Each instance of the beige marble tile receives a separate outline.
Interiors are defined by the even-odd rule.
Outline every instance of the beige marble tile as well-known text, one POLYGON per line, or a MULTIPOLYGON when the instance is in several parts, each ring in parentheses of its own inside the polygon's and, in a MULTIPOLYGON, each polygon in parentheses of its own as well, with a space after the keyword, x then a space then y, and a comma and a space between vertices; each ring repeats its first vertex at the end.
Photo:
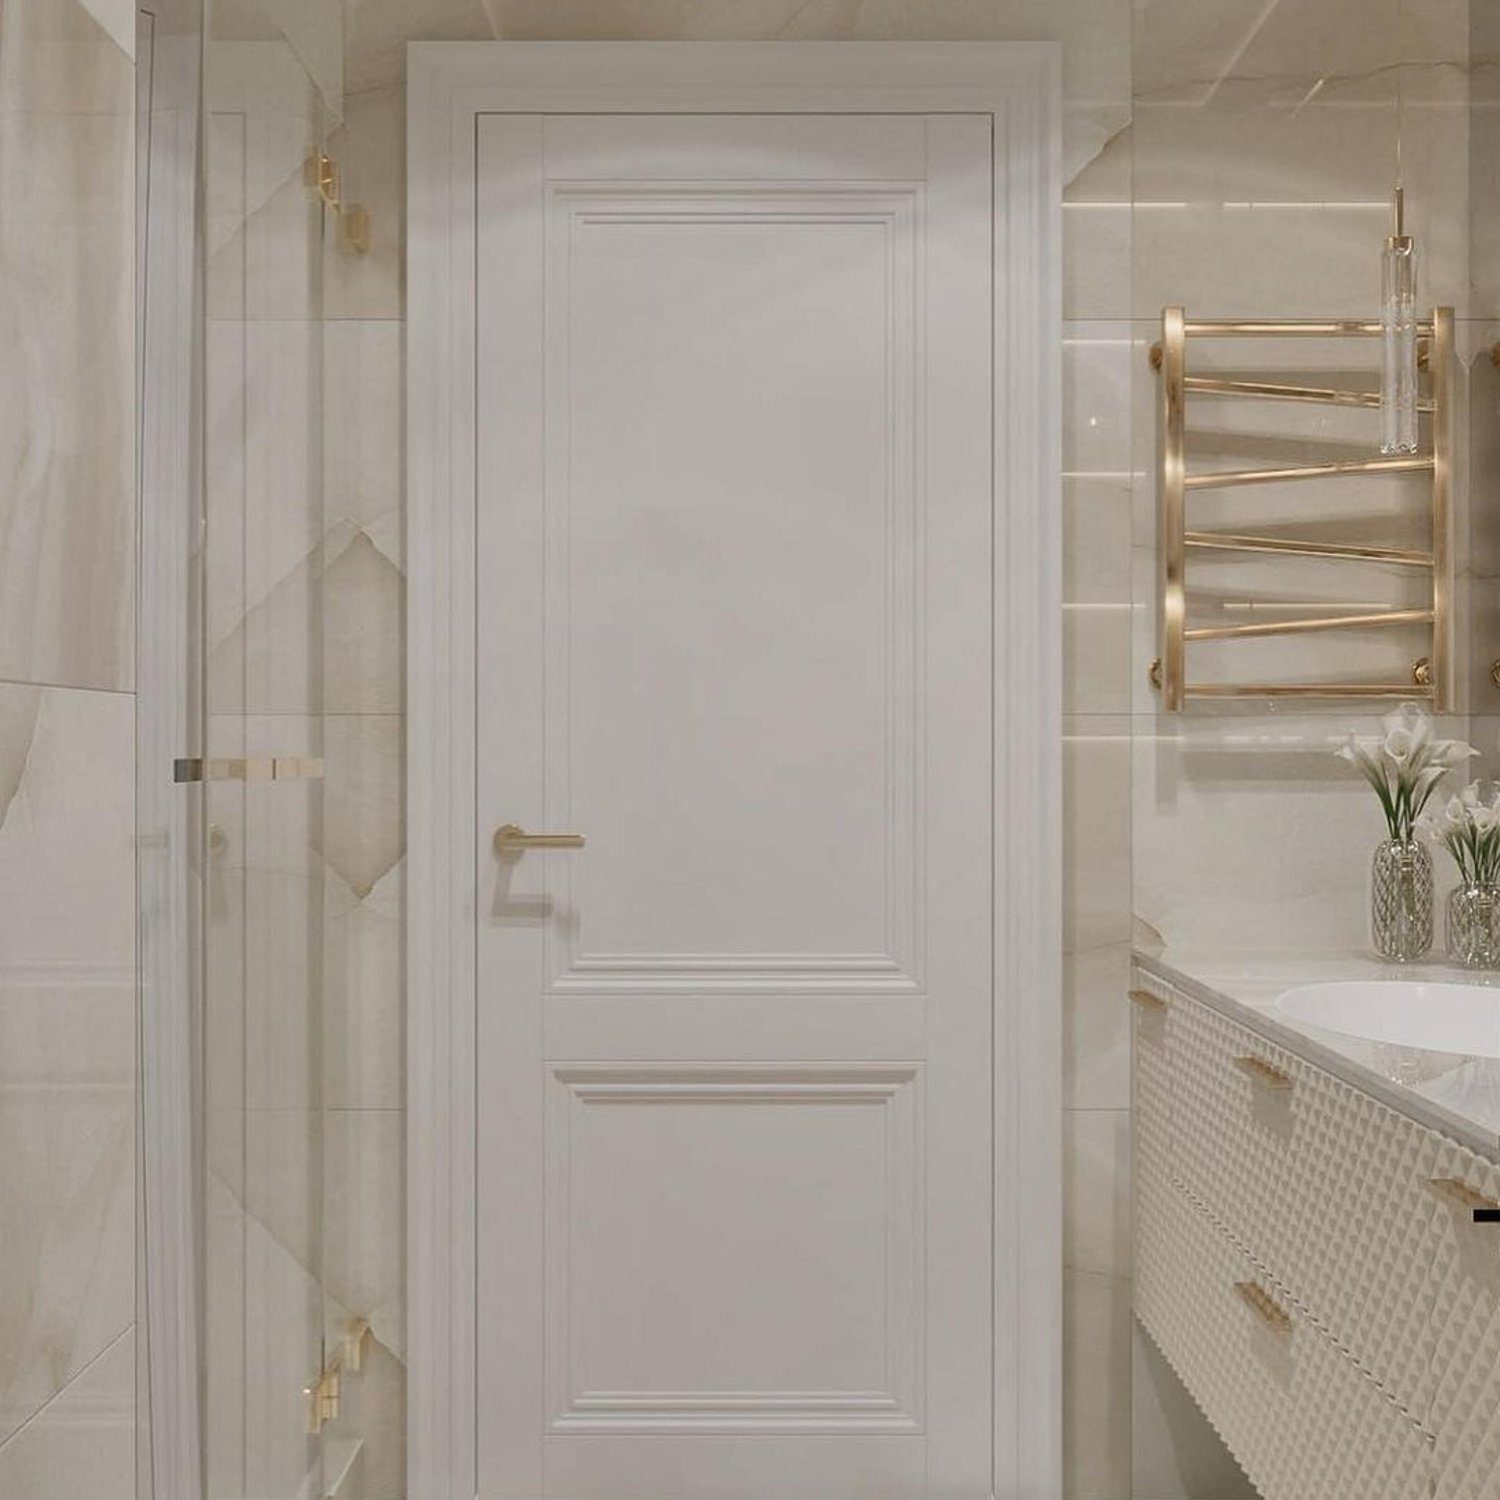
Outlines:
POLYGON ((1074 1109, 1065 1110, 1064 1159, 1064 1265, 1069 1269, 1129 1280, 1132 1270, 1131 1177, 1131 1130, 1129 1109, 1074 1109))
POLYGON ((132 1329, 126 1329, 19 1431, 0 1444, 0 1492, 20 1500, 47 1500, 87 1496, 91 1500, 135 1500, 135 1419, 136 1343, 132 1329))
POLYGON ((402 721, 395 715, 329 718, 324 728, 327 775, 324 785, 323 819, 317 842, 326 867, 360 899, 368 896, 397 863, 404 851, 404 802, 402 791, 404 736, 402 721))
MULTIPOLYGON (((1063 201, 1063 281, 1064 317, 1070 320, 1101 320, 1129 318, 1132 312, 1131 254, 1132 250, 1133 136, 1125 121, 1106 134, 1098 133, 1084 161, 1070 160, 1063 201)), ((1085 143, 1095 136, 1097 123, 1092 117, 1078 118, 1074 107, 1067 108, 1064 118, 1071 121, 1070 144, 1078 143, 1071 156, 1083 156, 1085 143)))
POLYGON ((59 1392, 130 1324, 134 1305, 134 719, 132 699, 122 694, 3 687, 0 691, 0 1139, 0 1243, 0 1438, 12 1432, 59 1392))
POLYGON ((1099 948, 1064 955, 1064 1105, 1071 1109, 1114 1110, 1131 1107, 1129 987, 1130 953, 1128 943, 1118 942, 1099 948))
POLYGON ((1117 321, 1068 321, 1063 330, 1063 469, 1065 475, 1118 480, 1129 475, 1133 442, 1132 411, 1132 354, 1136 343, 1130 323, 1117 321))
POLYGON ((344 1384, 340 1425, 341 1431, 362 1441, 361 1468, 358 1488, 349 1492, 360 1500, 406 1500, 405 1407, 406 1371, 402 1361, 377 1339, 370 1342, 362 1370, 344 1384))
POLYGON ((1130 1281, 1090 1272, 1069 1270, 1064 1272, 1064 1379, 1063 1384, 1064 1494, 1071 1500, 1119 1500, 1131 1494, 1131 1340, 1130 1281))
POLYGON ((365 534, 383 556, 399 568, 403 565, 404 427, 404 328, 397 319, 352 319, 326 322, 323 331, 324 398, 324 516, 327 530, 343 525, 365 534))
POLYGON ((1064 788, 1064 939, 1067 952, 1080 952, 1128 941, 1130 934, 1131 841, 1131 743, 1128 719, 1095 721, 1075 720, 1065 727, 1063 772, 1064 788))
POLYGON ((1257 1494, 1178 1378, 1139 1326, 1134 1331, 1131 1368, 1133 1481, 1133 1500, 1254 1500, 1257 1494))
POLYGON ((404 1101, 404 971, 403 964, 404 864, 398 861, 361 899, 338 876, 330 873, 325 888, 323 968, 323 1101, 328 1108, 401 1108, 404 1101))
POLYGON ((351 95, 388 87, 404 80, 406 43, 410 40, 492 40, 497 33, 492 17, 502 12, 502 0, 347 0, 345 11, 345 58, 347 89, 351 95))
POLYGON ((134 0, 81 0, 82 5, 129 59, 133 60, 135 55, 137 6, 134 0))
MULTIPOLYGON (((1377 802, 1365 783, 1334 752, 1350 728, 1373 733, 1379 720, 1347 712, 1342 720, 1310 716, 1160 717, 1153 734, 1150 721, 1138 720, 1134 759, 1133 874, 1135 912, 1173 944, 1244 950, 1263 948, 1269 937, 1287 954, 1358 950, 1366 947, 1368 864, 1384 827, 1377 802)), ((1441 723, 1440 734, 1465 736, 1467 721, 1441 723)))
POLYGON ((90 687, 128 688, 133 681, 134 499, 134 69, 125 51, 76 0, 12 0, 0 16, 0 318, 0 520, 0 679, 90 687))
POLYGON ((404 1276, 405 1212, 404 1181, 405 1126, 403 1112, 392 1109, 328 1110, 324 1123, 325 1176, 324 1180, 322 1252, 323 1278, 327 1292, 354 1315, 369 1318, 377 1338, 399 1358, 404 1352, 405 1283, 404 1276))

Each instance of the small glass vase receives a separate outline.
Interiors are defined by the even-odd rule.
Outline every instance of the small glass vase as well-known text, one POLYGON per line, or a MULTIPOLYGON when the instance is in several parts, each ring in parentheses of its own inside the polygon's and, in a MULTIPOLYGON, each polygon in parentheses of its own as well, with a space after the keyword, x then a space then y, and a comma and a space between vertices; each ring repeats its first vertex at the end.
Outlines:
POLYGON ((1433 866, 1427 850, 1414 840, 1388 839, 1376 847, 1371 867, 1371 930, 1373 945, 1381 958, 1396 962, 1411 962, 1421 959, 1431 950, 1433 935, 1433 866))
POLYGON ((1500 886, 1492 884, 1468 884, 1457 887, 1448 897, 1446 929, 1448 955, 1451 961, 1471 969, 1500 969, 1500 886))

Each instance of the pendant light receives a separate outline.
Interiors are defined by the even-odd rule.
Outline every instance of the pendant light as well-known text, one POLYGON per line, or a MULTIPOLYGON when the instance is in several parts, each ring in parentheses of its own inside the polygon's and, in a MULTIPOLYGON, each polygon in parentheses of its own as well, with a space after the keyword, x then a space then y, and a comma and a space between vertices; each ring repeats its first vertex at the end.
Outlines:
POLYGON ((1395 232, 1386 239, 1382 259, 1382 310, 1381 453, 1387 455, 1413 454, 1418 448, 1418 377, 1416 323, 1416 261, 1413 237, 1405 233, 1403 191, 1398 185, 1395 194, 1395 232))
POLYGON ((1399 69, 1397 75, 1396 164, 1394 200, 1394 233, 1386 238, 1382 259, 1382 294, 1381 315, 1382 337, 1381 420, 1380 450, 1385 456, 1416 453, 1418 445, 1418 372, 1416 326, 1416 257, 1413 237, 1405 233, 1403 172, 1404 96, 1399 69))

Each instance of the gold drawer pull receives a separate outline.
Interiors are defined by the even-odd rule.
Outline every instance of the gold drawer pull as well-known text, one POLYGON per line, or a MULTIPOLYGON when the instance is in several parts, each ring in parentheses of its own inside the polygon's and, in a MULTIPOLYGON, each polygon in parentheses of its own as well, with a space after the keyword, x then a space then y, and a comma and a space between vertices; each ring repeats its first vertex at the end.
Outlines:
POLYGON ((1474 1223, 1491 1223, 1500 1222, 1500 1203, 1476 1190, 1460 1179, 1448 1177, 1429 1179, 1428 1186, 1436 1195, 1465 1212, 1472 1212, 1474 1223))
POLYGON ((1278 1333, 1289 1333, 1293 1325, 1290 1315, 1256 1282, 1236 1282, 1235 1289, 1245 1303, 1257 1313, 1268 1326, 1278 1333))
POLYGON ((1168 1002, 1163 998, 1151 992, 1141 989, 1131 989, 1129 993, 1129 998, 1146 1012, 1155 1013, 1164 1013, 1168 1008, 1168 1002))
POLYGON ((1292 1087, 1293 1078, 1257 1056, 1244 1054, 1233 1059, 1233 1065, 1256 1083, 1270 1089, 1287 1090, 1292 1087))

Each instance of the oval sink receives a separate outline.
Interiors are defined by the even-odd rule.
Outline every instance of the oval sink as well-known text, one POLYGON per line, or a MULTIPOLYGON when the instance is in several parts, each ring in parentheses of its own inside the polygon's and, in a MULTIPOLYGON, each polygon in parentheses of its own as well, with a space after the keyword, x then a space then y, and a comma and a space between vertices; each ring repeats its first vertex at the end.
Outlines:
POLYGON ((1290 989, 1278 997, 1277 1006, 1287 1017, 1333 1032, 1397 1046, 1447 1053, 1500 1058, 1500 989, 1473 984, 1406 981, 1350 981, 1313 984, 1290 989))

